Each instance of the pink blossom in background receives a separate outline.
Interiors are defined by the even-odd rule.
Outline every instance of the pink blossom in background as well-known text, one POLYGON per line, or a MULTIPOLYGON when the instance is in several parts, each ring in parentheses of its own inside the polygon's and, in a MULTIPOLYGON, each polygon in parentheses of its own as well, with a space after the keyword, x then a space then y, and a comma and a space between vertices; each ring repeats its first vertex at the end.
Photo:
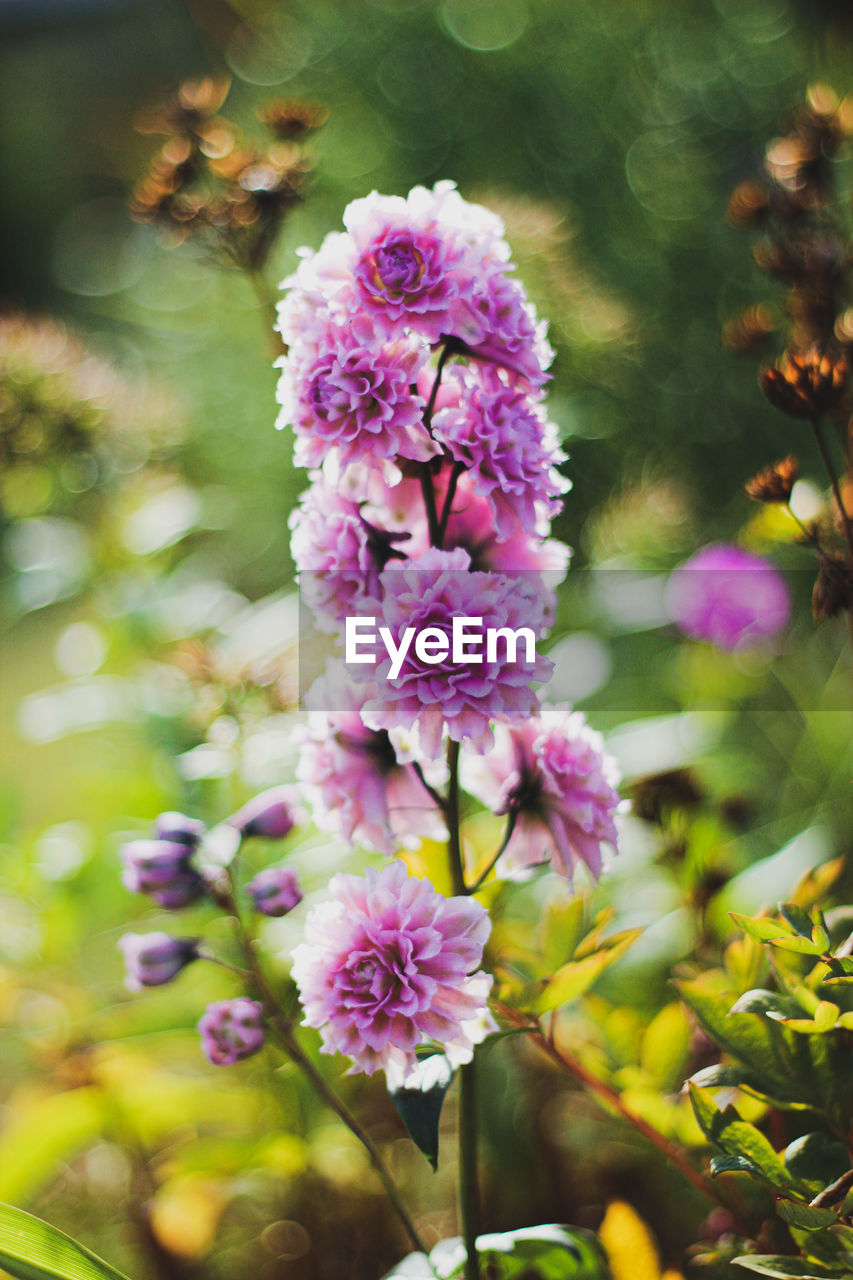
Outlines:
POLYGON ((519 726, 497 726, 495 748, 479 760, 463 759, 463 786, 498 814, 516 814, 515 828, 498 867, 509 872, 551 862, 551 868, 571 881, 576 867, 584 863, 595 879, 602 872, 607 848, 616 850, 618 833, 615 819, 621 807, 616 763, 605 751, 601 735, 587 726, 584 715, 565 707, 543 708, 539 716, 519 726))
POLYGON ((314 908, 307 916, 304 941, 293 952, 293 976, 299 989, 305 1024, 320 1029, 325 1053, 341 1053, 354 1061, 350 1072, 384 1069, 391 1086, 401 1083, 417 1065, 416 1048, 426 1040, 439 1044, 454 1064, 471 1061, 474 1046, 497 1028, 486 1007, 492 978, 478 969, 491 926, 487 911, 471 897, 442 897, 428 881, 411 876, 398 859, 381 871, 369 870, 365 876, 336 875, 329 884, 330 898, 314 908))
POLYGON ((724 650, 752 647, 779 633, 788 623, 791 607, 790 596, 783 576, 769 560, 729 544, 712 544, 701 549, 673 572, 667 585, 666 604, 668 614, 683 633, 692 638, 706 641, 724 650))
MULTIPOLYGON (((297 775, 318 827, 341 836, 351 844, 359 843, 380 853, 393 854, 403 847, 416 847, 422 838, 446 839, 446 830, 439 811, 407 758, 400 759, 387 732, 367 728, 361 718, 361 709, 373 686, 355 685, 341 665, 332 663, 305 699, 310 709, 305 727, 300 731, 297 775)), ((424 765, 430 781, 439 782, 430 763, 424 765)))
POLYGON ((562 508, 561 496, 570 486, 556 468, 565 458, 557 439, 556 429, 545 418, 537 398, 511 384, 492 366, 456 370, 455 375, 459 391, 456 405, 440 409, 433 418, 434 437, 445 446, 454 460, 466 466, 474 492, 489 501, 498 540, 506 540, 520 528, 534 534, 562 508))
MULTIPOLYGON (((390 678, 391 661, 387 658, 363 670, 375 674, 376 690, 361 711, 363 722, 373 729, 417 728, 424 755, 434 760, 440 753, 444 729, 454 741, 469 741, 476 751, 488 750, 493 740, 491 722, 497 719, 521 720, 538 712, 538 700, 530 685, 548 680, 554 665, 537 652, 534 661, 527 662, 523 641, 513 662, 506 659, 503 651, 496 662, 454 663, 450 656, 439 665, 422 662, 411 645, 398 676, 390 678)), ((521 578, 493 573, 470 572, 470 556, 462 549, 449 551, 430 550, 399 568, 388 568, 381 576, 384 593, 377 624, 388 628, 398 644, 406 628, 436 628, 450 637, 454 617, 481 617, 483 629, 529 628, 539 640, 545 631, 542 593, 521 578)))

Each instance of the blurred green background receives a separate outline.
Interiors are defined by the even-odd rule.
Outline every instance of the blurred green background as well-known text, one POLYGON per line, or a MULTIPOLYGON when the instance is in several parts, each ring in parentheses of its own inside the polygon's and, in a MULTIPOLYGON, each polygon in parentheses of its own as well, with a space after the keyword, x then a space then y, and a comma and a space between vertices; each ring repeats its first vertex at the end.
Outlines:
MULTIPOLYGON (((656 1078, 635 1062, 643 1030, 673 998, 666 982, 679 962, 717 956, 732 906, 749 910, 785 894, 809 865, 846 852, 852 823, 848 639, 839 619, 815 627, 809 613, 812 567, 787 526, 751 509, 741 486, 758 467, 794 449, 809 480, 801 501, 817 501, 824 486, 814 445, 760 397, 754 355, 733 356, 720 342, 721 325, 749 304, 775 295, 752 261, 750 236, 726 222, 725 202, 818 79, 842 94, 853 88, 853 28, 849 5, 786 0, 268 0, 0 0, 0 360, 0 417, 23 402, 37 435, 49 417, 61 447, 39 446, 0 475, 0 663, 0 1049, 3 1059, 0 1197, 34 1207, 140 1276, 308 1276, 381 1274, 401 1248, 353 1150, 294 1087, 282 1104, 268 1064, 219 1074, 202 1066, 191 1029, 205 1002, 231 990, 222 975, 191 972, 174 989, 133 1000, 124 993, 115 940, 127 924, 162 922, 118 885, 116 848, 166 807, 186 808, 212 821, 289 772, 294 614, 287 518, 305 478, 292 470, 288 436, 275 433, 275 344, 248 281, 131 219, 126 204, 158 146, 133 121, 185 79, 226 71, 234 80, 222 114, 259 137, 255 108, 270 97, 302 97, 327 104, 330 122, 307 145, 314 167, 305 202, 288 221, 266 272, 271 287, 293 268, 297 246, 319 244, 354 196, 454 178, 463 194, 501 212, 517 265, 558 350, 549 404, 567 446, 573 488, 554 531, 576 549, 557 620, 558 696, 574 699, 607 735, 628 776, 690 766, 702 796, 655 827, 631 818, 622 857, 598 897, 648 934, 578 1019, 576 1033, 604 1075, 626 1072, 662 1127, 699 1142, 674 1092, 697 1051, 680 1024, 671 1031, 681 1050, 656 1078), (738 536, 785 566, 796 607, 779 655, 744 661, 678 640, 660 609, 664 573, 701 543, 738 536)), ((488 1059, 489 1228, 553 1219, 596 1226, 608 1196, 629 1192, 673 1258, 697 1236, 703 1207, 643 1146, 522 1050, 495 1049, 488 1059)), ((437 1234, 453 1232, 451 1173, 424 1174, 377 1082, 358 1094, 437 1234)), ((310 891, 320 891, 341 854, 309 834, 294 851, 310 891)), ((553 886, 520 894, 517 926, 531 929, 553 886)), ((269 930, 270 954, 279 955, 295 936, 284 924, 269 930)), ((850 158, 836 162, 847 215, 850 158)))

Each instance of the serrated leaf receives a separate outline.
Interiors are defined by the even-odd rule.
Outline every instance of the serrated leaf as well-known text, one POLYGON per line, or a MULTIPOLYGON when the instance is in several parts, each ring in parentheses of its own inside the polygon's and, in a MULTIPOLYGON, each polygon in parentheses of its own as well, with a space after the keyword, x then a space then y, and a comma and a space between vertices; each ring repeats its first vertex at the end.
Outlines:
POLYGON ((691 1099, 698 1123, 708 1139, 726 1155, 740 1157, 752 1164, 763 1181, 776 1190, 791 1188, 792 1180, 780 1157, 769 1142, 760 1131, 740 1117, 733 1107, 727 1107, 722 1112, 718 1109, 711 1095, 691 1082, 689 1086, 691 1099))
POLYGON ((389 1095, 413 1140, 435 1171, 437 1167, 439 1140, 439 1122, 444 1099, 453 1077, 453 1067, 445 1055, 433 1054, 419 1062, 414 1072, 407 1078, 404 1086, 389 1090, 389 1095))
POLYGON ((733 1264, 761 1275, 773 1277, 777 1280, 853 1280, 853 1274, 846 1269, 829 1269, 818 1267, 811 1263, 799 1258, 771 1255, 756 1255, 741 1255, 733 1260, 733 1264))
POLYGON ((0 1204, 0 1266, 17 1280, 128 1280, 125 1276, 71 1238, 42 1220, 12 1206, 0 1204))
POLYGON ((782 1219, 791 1225, 807 1231, 823 1230, 836 1220, 837 1214, 832 1208, 817 1207, 799 1202, 781 1198, 776 1201, 776 1211, 782 1219))
POLYGON ((759 941, 766 942, 778 938, 792 936, 793 931, 787 923, 766 917, 751 918, 737 913, 731 912, 731 917, 738 925, 744 933, 759 941))
POLYGON ((640 928, 623 931, 606 940, 606 949, 601 950, 581 960, 572 961, 561 967, 545 986, 534 1006, 536 1014, 543 1014, 585 993, 608 967, 620 958, 641 933, 640 928))

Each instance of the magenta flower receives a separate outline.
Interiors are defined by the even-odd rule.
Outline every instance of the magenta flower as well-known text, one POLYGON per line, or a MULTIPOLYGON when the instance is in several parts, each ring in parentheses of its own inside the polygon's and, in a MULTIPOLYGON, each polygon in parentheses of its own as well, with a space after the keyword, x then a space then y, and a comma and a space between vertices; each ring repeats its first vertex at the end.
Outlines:
POLYGON ((732 545, 712 544, 703 548, 673 572, 667 585, 666 604, 669 615, 682 632, 691 638, 706 641, 724 650, 752 647, 775 635, 785 627, 790 615, 790 598, 784 578, 769 560, 732 545))
POLYGON ((495 1026, 486 1006, 492 978, 478 969, 490 928, 488 912, 471 897, 444 898, 428 882, 409 875, 401 861, 394 861, 382 871, 368 870, 365 876, 335 875, 330 884, 331 897, 308 913, 304 942, 293 951, 293 976, 299 988, 305 1024, 320 1029, 325 1053, 339 1052, 353 1060, 352 1072, 384 1069, 390 1085, 400 1084, 417 1065, 416 1050, 425 1040, 439 1044, 454 1064, 470 1061, 475 1047, 495 1026))
POLYGON ((294 827, 296 820, 294 809, 295 800, 292 788, 285 785, 268 789, 252 798, 240 810, 227 820, 229 824, 237 829, 243 838, 257 837, 269 840, 276 840, 285 838, 294 827))
POLYGON ((309 358, 301 358, 298 346, 284 363, 278 391, 282 408, 278 425, 292 425, 296 437, 294 458, 297 466, 317 466, 333 454, 340 463, 371 459, 376 463, 400 457, 426 461, 438 451, 422 423, 424 404, 411 389, 428 354, 427 349, 404 338, 384 340, 368 317, 359 314, 342 323, 326 322, 316 352, 309 358))
POLYGON ((160 840, 170 841, 195 847, 199 844, 205 834, 206 830, 204 823, 178 812, 167 812, 159 815, 155 821, 155 837, 160 840))
MULTIPOLYGON (((356 685, 339 664, 329 664, 325 676, 313 686, 306 700, 312 709, 300 739, 297 775, 318 826, 354 843, 391 855, 403 847, 416 847, 423 838, 446 839, 446 831, 438 809, 418 777, 410 759, 400 758, 387 732, 370 729, 362 721, 360 711, 373 686, 356 685)), ((428 762, 424 767, 430 782, 440 782, 428 762)))
POLYGON ((388 629, 398 649, 409 627, 416 634, 429 628, 447 637, 448 656, 439 662, 421 658, 411 643, 396 675, 391 675, 393 663, 385 657, 373 667, 355 669, 350 674, 359 679, 359 672, 375 673, 376 691, 361 710, 364 723, 376 730, 417 727, 424 755, 434 760, 440 753, 444 729, 454 741, 468 740, 477 751, 487 750, 493 743, 492 720, 521 720, 536 713, 539 704, 530 684, 546 681, 554 665, 534 651, 544 631, 543 598, 524 578, 492 573, 469 572, 470 557, 462 548, 451 551, 430 550, 398 568, 388 568, 381 576, 384 593, 377 624, 388 629), (502 641, 495 660, 490 661, 483 646, 464 646, 466 654, 478 651, 480 660, 452 660, 453 619, 480 618, 478 632, 518 632, 514 653, 502 641))
POLYGON ((434 437, 444 444, 454 459, 469 470, 474 493, 487 499, 493 512, 495 529, 499 539, 510 538, 520 525, 527 533, 537 533, 561 508, 560 496, 570 485, 555 467, 566 458, 558 444, 555 427, 546 421, 536 398, 509 383, 495 368, 458 370, 458 404, 441 409, 433 418, 434 437))
POLYGON ((522 284, 506 274, 506 267, 485 273, 479 282, 474 305, 482 330, 478 338, 468 344, 471 354, 482 360, 490 361, 525 378, 535 387, 541 387, 550 375, 546 372, 553 359, 553 351, 545 338, 546 324, 537 320, 533 306, 527 299, 522 284))
POLYGON ((582 713, 563 708, 544 708, 539 717, 519 726, 497 728, 495 749, 479 761, 463 761, 463 782, 467 790, 499 813, 514 818, 514 830, 499 864, 506 871, 520 870, 550 861, 553 869, 571 881, 575 867, 583 862, 596 879, 604 866, 604 847, 617 848, 616 816, 621 810, 616 762, 604 752, 602 736, 589 728, 582 713))
POLYGON ((188 905, 202 895, 206 888, 203 878, 191 863, 194 844, 164 839, 153 840, 139 839, 121 846, 120 855, 123 865, 122 882, 129 891, 147 894, 159 906, 166 909, 177 909, 188 905))
POLYGON ((257 911, 266 916, 279 918, 285 916, 297 906, 303 897, 296 874, 292 869, 284 867, 270 867, 259 872, 245 888, 251 898, 257 911))
POLYGON ((257 1002, 245 997, 211 1003, 197 1025, 202 1039, 202 1051, 213 1065, 231 1065, 256 1053, 263 1047, 266 1038, 262 1006, 257 1002))
POLYGON ((169 982, 199 955, 197 939, 177 938, 163 932, 146 934, 127 933, 120 939, 118 945, 123 954, 126 968, 126 986, 131 990, 163 985, 169 982))

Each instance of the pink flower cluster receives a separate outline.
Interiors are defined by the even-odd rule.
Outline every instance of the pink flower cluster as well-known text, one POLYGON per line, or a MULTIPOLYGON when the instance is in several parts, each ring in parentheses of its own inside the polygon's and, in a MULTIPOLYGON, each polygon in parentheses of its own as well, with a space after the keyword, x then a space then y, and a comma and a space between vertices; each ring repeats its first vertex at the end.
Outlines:
POLYGON ((487 911, 471 897, 443 898, 428 882, 409 875, 402 862, 395 860, 379 872, 369 870, 365 876, 335 875, 330 885, 330 897, 308 913, 304 942, 294 950, 293 976, 299 988, 306 1024, 320 1029, 325 1053, 343 1053, 354 1062, 350 1072, 384 1069, 391 1088, 402 1083, 417 1065, 416 1049, 427 1040, 439 1043, 454 1065, 470 1061, 474 1046, 496 1027, 485 1006, 492 978, 478 969, 490 928, 487 911))

